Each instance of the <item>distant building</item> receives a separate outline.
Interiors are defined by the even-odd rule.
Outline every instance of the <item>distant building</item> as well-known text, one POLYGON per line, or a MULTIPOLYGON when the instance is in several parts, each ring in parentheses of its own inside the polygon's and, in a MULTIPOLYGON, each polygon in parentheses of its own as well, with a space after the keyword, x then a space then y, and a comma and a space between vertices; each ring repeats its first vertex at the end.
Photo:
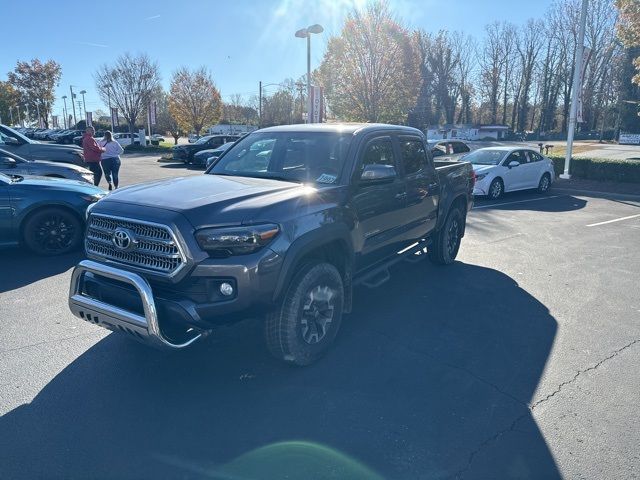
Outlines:
POLYGON ((257 130, 257 126, 250 125, 228 124, 218 124, 213 126, 208 129, 208 134, 212 135, 217 134, 238 134, 251 132, 257 130))
POLYGON ((480 140, 490 138, 494 140, 501 140, 506 137, 509 127, 502 125, 489 125, 467 124, 448 124, 437 126, 428 126, 426 133, 428 140, 447 139, 480 140))

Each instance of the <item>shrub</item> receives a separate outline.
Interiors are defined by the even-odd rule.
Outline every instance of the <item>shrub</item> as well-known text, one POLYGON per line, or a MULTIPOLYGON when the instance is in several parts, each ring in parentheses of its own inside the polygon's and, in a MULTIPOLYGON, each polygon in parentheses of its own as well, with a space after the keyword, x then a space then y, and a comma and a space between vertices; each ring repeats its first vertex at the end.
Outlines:
MULTIPOLYGON (((603 181, 611 181, 635 183, 640 183, 640 161, 587 158, 573 158, 570 165, 570 174, 578 178, 603 181)), ((565 157, 550 157, 553 161, 556 174, 561 174, 564 170, 565 157)))

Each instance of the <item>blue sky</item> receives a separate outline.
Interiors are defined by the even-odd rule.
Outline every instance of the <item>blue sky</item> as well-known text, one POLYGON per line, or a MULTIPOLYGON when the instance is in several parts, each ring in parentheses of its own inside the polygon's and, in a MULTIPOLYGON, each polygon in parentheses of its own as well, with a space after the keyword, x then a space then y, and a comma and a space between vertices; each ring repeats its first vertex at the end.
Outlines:
MULTIPOLYGON (((306 71, 306 42, 293 36, 297 29, 315 23, 325 26, 325 32, 312 38, 312 69, 319 64, 329 35, 338 33, 346 13, 354 6, 363 6, 367 0, 187 0, 180 2, 165 0, 148 1, 115 0, 104 2, 83 2, 77 1, 53 2, 7 1, 2 7, 4 47, 0 51, 0 79, 6 79, 6 72, 13 69, 17 60, 54 59, 62 65, 63 73, 53 113, 62 113, 62 95, 69 93, 69 85, 87 90, 86 100, 89 111, 104 107, 96 94, 92 74, 100 64, 109 62, 123 52, 146 52, 159 63, 163 84, 168 89, 173 70, 183 65, 194 67, 205 65, 210 69, 224 99, 235 93, 248 97, 257 93, 260 79, 266 84, 299 77, 306 71)), ((389 0, 392 10, 410 26, 436 32, 440 29, 459 30, 479 38, 483 35, 484 25, 495 20, 505 20, 522 25, 530 17, 542 18, 552 0, 389 0)))

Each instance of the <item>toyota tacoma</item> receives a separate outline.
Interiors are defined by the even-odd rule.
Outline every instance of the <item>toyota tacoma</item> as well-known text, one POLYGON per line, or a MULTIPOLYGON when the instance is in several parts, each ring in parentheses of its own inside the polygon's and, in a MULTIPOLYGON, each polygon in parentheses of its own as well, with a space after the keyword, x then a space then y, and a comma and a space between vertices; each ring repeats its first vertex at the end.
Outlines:
POLYGON ((343 315, 351 310, 354 284, 376 287, 389 278, 389 265, 409 256, 427 255, 436 265, 453 263, 465 231, 465 219, 473 201, 474 172, 467 162, 433 161, 421 131, 408 127, 377 124, 318 124, 266 128, 248 135, 225 152, 203 175, 146 183, 119 190, 92 205, 88 214, 85 246, 87 257, 73 270, 69 300, 70 310, 79 318, 132 337, 144 343, 173 350, 185 348, 227 323, 255 316, 263 317, 267 348, 278 358, 297 365, 308 365, 323 355, 338 333, 343 315))

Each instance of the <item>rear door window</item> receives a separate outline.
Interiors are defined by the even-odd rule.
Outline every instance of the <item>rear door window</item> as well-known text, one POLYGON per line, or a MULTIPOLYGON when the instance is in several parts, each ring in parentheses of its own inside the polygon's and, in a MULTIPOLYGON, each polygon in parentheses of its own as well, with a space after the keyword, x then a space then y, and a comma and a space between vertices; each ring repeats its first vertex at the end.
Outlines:
POLYGON ((423 141, 419 138, 405 137, 401 136, 399 138, 402 161, 405 175, 410 175, 420 172, 426 164, 427 160, 426 152, 423 141))

